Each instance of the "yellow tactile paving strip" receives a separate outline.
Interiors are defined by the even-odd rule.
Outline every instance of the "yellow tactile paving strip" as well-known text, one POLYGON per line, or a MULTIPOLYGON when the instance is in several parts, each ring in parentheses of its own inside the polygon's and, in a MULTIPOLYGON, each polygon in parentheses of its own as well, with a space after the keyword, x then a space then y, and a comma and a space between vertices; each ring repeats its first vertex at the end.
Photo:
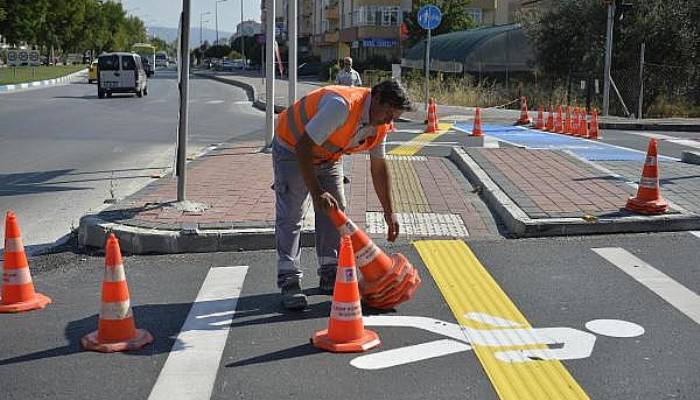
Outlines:
MULTIPOLYGON (((522 328, 532 328, 528 321, 479 261, 469 247, 462 240, 430 240, 413 242, 416 248, 455 316, 459 324, 477 329, 490 329, 466 318, 465 314, 473 312, 484 313, 507 319, 516 323, 522 328)), ((499 350, 515 348, 509 347, 480 346, 472 344, 475 352, 500 399, 509 400, 580 399, 590 399, 560 361, 554 360, 512 363, 500 361, 493 354, 499 350)))
POLYGON ((413 165, 413 161, 396 159, 387 159, 387 163, 392 181, 391 189, 392 201, 395 212, 402 212, 406 213, 413 212, 427 212, 431 211, 428 200, 421 185, 417 174, 413 165))
POLYGON ((414 155, 423 148, 425 144, 430 142, 438 138, 448 131, 452 126, 454 124, 438 123, 438 133, 423 133, 406 143, 388 152, 388 154, 395 155, 410 156, 414 155))

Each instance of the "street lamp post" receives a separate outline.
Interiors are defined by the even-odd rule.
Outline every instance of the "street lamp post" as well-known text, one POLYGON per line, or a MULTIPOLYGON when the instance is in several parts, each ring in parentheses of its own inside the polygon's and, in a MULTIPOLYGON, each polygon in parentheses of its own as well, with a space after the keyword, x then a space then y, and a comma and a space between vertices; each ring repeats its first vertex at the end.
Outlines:
MULTIPOLYGON (((208 15, 209 15, 212 13, 207 11, 208 12, 200 12, 200 47, 203 43, 202 37, 203 23, 203 16, 208 15)), ((208 19, 207 22, 209 21, 208 19)))
POLYGON ((240 30, 239 35, 241 42, 241 56, 243 60, 243 65, 245 70, 246 69, 247 63, 246 64, 245 47, 245 40, 243 34, 243 17, 244 19, 243 10, 243 0, 240 0, 240 26, 241 26, 240 30))
POLYGON ((216 0, 215 3, 215 19, 216 39, 216 43, 217 45, 219 41, 218 26, 218 3, 224 2, 228 0, 216 0))

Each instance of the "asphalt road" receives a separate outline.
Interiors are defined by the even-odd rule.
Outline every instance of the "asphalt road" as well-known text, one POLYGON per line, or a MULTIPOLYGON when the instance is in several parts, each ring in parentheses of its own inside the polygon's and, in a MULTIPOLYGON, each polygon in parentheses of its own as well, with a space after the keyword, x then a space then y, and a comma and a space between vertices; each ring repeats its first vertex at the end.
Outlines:
MULTIPOLYGON (((293 313, 282 310, 274 283, 274 251, 125 257, 125 262, 136 326, 150 330, 156 341, 141 351, 113 355, 81 351, 79 338, 96 329, 103 258, 66 252, 32 258, 36 289, 54 299, 47 309, 23 314, 0 314, 0 375, 4 399, 146 398, 251 399, 499 399, 493 382, 512 368, 535 367, 548 362, 534 358, 521 365, 497 361, 502 370, 485 374, 486 359, 499 351, 522 347, 481 347, 478 354, 468 344, 510 329, 497 319, 475 325, 487 336, 466 336, 458 340, 414 326, 372 326, 382 340, 381 348, 362 354, 331 354, 314 349, 307 340, 314 332, 327 326, 331 298, 316 293, 312 251, 304 248, 302 259, 309 274, 305 281, 312 306, 304 312, 293 313), (395 351, 382 368, 370 369, 387 350, 395 351), (450 342, 457 349, 442 355, 437 348, 450 342)), ((480 312, 500 306, 499 318, 505 318, 508 300, 526 319, 533 333, 551 339, 549 349, 577 355, 561 361, 564 369, 590 399, 695 399, 700 397, 698 323, 650 288, 595 252, 600 248, 620 248, 661 272, 674 283, 698 293, 700 282, 696 251, 700 238, 688 233, 466 242, 488 274, 504 292, 490 291, 476 295, 480 312), (602 319, 621 321, 637 329, 625 333, 595 329, 588 322, 602 319), (576 335, 590 339, 582 343, 576 335)), ((439 268, 418 252, 415 245, 379 243, 388 252, 403 252, 419 270, 424 282, 414 298, 393 312, 380 314, 365 308, 364 316, 392 318, 400 325, 417 316, 434 319, 425 328, 454 325, 459 319, 459 304, 445 301, 452 296, 470 296, 480 289, 455 279, 445 286, 438 276, 439 268)), ((474 262, 456 257, 454 273, 471 270, 474 262)), ((535 373, 518 387, 547 388, 531 384, 544 378, 535 373)))
POLYGON ((605 129, 603 133, 603 142, 619 146, 643 151, 647 150, 650 138, 656 138, 658 142, 658 150, 661 155, 678 158, 680 159, 682 151, 700 151, 700 132, 689 132, 641 131, 619 130, 609 130, 605 129))
MULTIPOLYGON (((24 242, 35 250, 68 234, 83 214, 99 210, 107 199, 126 197, 151 181, 151 176, 166 173, 174 164, 178 108, 177 80, 175 70, 159 70, 154 78, 149 80, 149 95, 140 99, 132 95, 115 95, 111 98, 98 100, 96 85, 81 80, 69 85, 0 95, 0 211, 13 209, 20 219, 24 242)), ((236 87, 193 76, 190 81, 190 101, 188 153, 193 156, 209 145, 253 135, 264 126, 264 113, 252 108, 244 92, 236 87)), ((0 235, 4 234, 4 224, 0 224, 0 235)))

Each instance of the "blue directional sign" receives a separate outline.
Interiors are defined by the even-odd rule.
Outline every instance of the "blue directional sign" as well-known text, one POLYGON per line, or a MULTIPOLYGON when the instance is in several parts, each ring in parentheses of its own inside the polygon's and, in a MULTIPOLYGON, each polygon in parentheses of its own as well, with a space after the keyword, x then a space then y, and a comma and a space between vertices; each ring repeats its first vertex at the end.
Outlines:
POLYGON ((437 28, 440 24, 442 16, 440 10, 437 6, 431 5, 427 5, 420 8, 418 15, 418 23, 422 28, 431 30, 437 28))

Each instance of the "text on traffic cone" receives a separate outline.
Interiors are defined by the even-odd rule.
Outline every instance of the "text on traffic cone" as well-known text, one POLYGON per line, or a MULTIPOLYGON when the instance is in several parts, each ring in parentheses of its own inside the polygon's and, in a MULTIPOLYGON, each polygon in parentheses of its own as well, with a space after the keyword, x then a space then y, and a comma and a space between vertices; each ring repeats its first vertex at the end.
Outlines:
POLYGON ((333 352, 362 352, 380 345, 380 339, 374 331, 364 329, 354 252, 353 252, 350 236, 344 235, 341 238, 338 265, 336 271, 336 278, 329 322, 326 330, 317 331, 311 339, 312 344, 316 347, 333 352))

